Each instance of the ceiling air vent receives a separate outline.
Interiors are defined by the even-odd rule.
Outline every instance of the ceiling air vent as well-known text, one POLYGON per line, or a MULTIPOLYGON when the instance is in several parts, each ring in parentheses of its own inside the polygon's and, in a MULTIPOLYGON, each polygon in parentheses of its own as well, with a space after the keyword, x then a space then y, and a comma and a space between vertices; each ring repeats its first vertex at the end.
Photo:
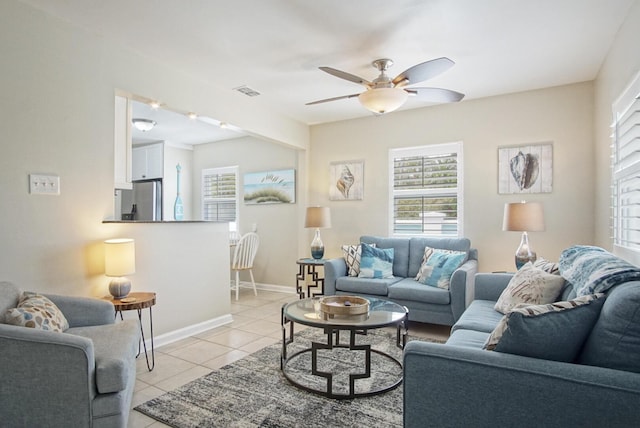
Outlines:
POLYGON ((239 87, 234 88, 234 90, 235 90, 250 97, 254 97, 259 95, 261 94, 257 91, 244 85, 239 87))

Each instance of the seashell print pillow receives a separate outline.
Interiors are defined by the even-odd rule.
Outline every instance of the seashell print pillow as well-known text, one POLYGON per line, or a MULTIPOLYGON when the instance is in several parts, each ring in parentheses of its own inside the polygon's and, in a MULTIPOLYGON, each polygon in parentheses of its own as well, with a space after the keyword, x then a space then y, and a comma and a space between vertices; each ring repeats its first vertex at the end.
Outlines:
POLYGON ((494 307, 496 311, 506 314, 516 305, 522 303, 533 305, 546 304, 555 302, 561 292, 564 285, 564 280, 561 276, 550 274, 540 269, 535 268, 530 261, 516 272, 505 289, 500 296, 494 307))

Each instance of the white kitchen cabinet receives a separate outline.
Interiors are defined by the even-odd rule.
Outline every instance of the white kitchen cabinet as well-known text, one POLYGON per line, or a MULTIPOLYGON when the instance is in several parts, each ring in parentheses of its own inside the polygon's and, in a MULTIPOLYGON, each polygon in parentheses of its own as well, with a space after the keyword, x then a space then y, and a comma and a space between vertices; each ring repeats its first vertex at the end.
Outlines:
POLYGON ((134 147, 132 151, 132 177, 133 181, 163 178, 164 172, 164 143, 152 143, 154 144, 134 147))

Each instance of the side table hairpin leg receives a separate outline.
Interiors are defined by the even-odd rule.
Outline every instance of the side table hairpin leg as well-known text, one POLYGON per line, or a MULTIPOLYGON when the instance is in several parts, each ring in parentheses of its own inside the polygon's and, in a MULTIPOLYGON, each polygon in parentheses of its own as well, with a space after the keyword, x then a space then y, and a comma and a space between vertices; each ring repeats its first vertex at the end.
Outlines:
MULTIPOLYGON (((151 364, 150 364, 144 332, 142 324, 142 309, 138 309, 137 311, 140 324, 141 334, 141 341, 144 348, 146 363, 148 370, 151 371, 153 370, 155 366, 154 343, 153 327, 152 308, 153 307, 149 306, 149 322, 150 330, 151 352, 151 364)), ((139 349, 138 356, 140 353, 140 344, 139 349)))

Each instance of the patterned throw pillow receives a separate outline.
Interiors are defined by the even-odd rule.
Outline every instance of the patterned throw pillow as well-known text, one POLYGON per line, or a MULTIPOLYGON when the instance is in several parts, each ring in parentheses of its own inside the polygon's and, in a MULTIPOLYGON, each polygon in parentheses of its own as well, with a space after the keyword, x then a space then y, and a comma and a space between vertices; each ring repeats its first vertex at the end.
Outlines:
POLYGON ((461 252, 449 250, 435 249, 426 246, 422 263, 415 280, 423 284, 449 290, 450 280, 453 273, 464 261, 467 255, 466 252, 461 252))
POLYGON ((361 256, 360 271, 358 277, 363 278, 393 278, 393 271, 394 249, 392 248, 379 249, 367 244, 362 243, 361 246, 361 256))
POLYGON ((546 304, 554 302, 560 294, 564 284, 564 280, 561 276, 553 275, 533 267, 532 263, 528 262, 519 270, 514 275, 494 306, 495 310, 504 314, 508 313, 514 306, 520 303, 533 304, 533 305, 546 304))
POLYGON ((570 301, 557 302, 543 305, 533 305, 519 304, 503 317, 484 344, 484 349, 513 354, 556 361, 571 362, 575 361, 594 325, 598 318, 600 311, 605 299, 604 294, 600 294, 583 296, 570 301))
POLYGON ((63 332, 69 328, 68 322, 58 307, 48 298, 39 294, 31 292, 24 292, 18 304, 17 308, 8 309, 5 315, 5 322, 12 325, 21 326, 42 330, 58 332, 63 332))
MULTIPOLYGON (((357 245, 344 245, 341 247, 343 254, 348 270, 348 276, 354 277, 358 276, 360 271, 361 255, 361 245, 359 244, 357 245)), ((369 244, 374 248, 377 244, 369 244)))
POLYGON ((560 275, 558 263, 554 263, 547 260, 543 258, 539 258, 533 263, 533 267, 536 268, 540 269, 548 273, 556 275, 560 275))

